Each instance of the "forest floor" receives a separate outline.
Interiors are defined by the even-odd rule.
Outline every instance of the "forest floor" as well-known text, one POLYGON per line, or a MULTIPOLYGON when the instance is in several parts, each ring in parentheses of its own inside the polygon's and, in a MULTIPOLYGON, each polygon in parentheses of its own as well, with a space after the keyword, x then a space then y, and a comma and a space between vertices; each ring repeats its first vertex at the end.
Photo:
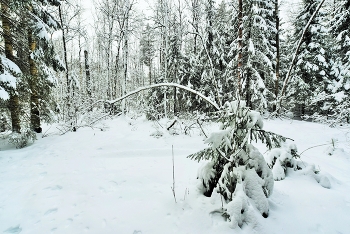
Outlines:
MULTIPOLYGON (((205 148, 199 129, 190 130, 190 135, 172 135, 163 128, 142 118, 134 120, 126 117, 119 117, 113 120, 105 121, 106 130, 82 128, 75 132, 69 132, 61 136, 53 134, 58 129, 50 127, 48 136, 43 138, 39 134, 35 143, 23 149, 15 149, 0 139, 0 233, 108 233, 136 234, 157 233, 189 233, 193 234, 216 233, 328 233, 350 233, 350 128, 330 128, 325 125, 307 122, 286 120, 266 120, 264 128, 294 139, 300 153, 309 147, 330 143, 333 138, 338 141, 334 150, 330 144, 310 149, 301 154, 301 159, 308 167, 300 171, 289 170, 286 179, 275 182, 274 191, 269 199, 270 207, 269 217, 265 219, 259 216, 255 224, 245 224, 242 229, 231 229, 230 224, 221 217, 210 212, 221 208, 221 201, 216 198, 208 198, 198 193, 196 175, 200 164, 185 157, 205 148), (322 187, 316 180, 310 166, 314 164, 320 176, 327 177, 331 184, 330 189, 322 187), (173 181, 172 145, 174 149, 175 182, 176 204, 172 192, 173 181), (163 136, 157 138, 153 136, 158 130, 163 132, 163 136)), ((204 126, 204 130, 208 133, 218 127, 213 124, 204 126)), ((262 154, 266 152, 262 144, 257 144, 262 154)), ((162 120, 161 125, 169 126, 171 121, 162 120)), ((44 132, 49 128, 45 126, 44 132)))

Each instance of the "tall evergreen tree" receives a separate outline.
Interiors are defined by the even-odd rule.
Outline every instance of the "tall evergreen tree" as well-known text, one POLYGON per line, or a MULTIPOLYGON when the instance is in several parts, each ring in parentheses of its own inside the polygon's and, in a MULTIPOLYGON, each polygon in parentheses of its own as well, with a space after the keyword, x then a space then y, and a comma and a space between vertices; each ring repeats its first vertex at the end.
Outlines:
POLYGON ((328 44, 332 45, 331 52, 332 56, 331 71, 331 78, 326 88, 326 90, 320 98, 324 104, 323 109, 327 112, 327 117, 323 115, 314 116, 319 120, 328 122, 332 125, 345 121, 350 122, 350 97, 349 93, 350 87, 350 38, 349 40, 350 31, 349 27, 350 21, 350 1, 348 0, 334 2, 331 14, 332 16, 329 21, 329 27, 330 33, 333 37, 333 40, 329 40, 328 44))
POLYGON ((148 66, 148 82, 150 86, 152 83, 152 65, 155 54, 155 47, 154 49, 155 38, 153 30, 149 24, 148 23, 142 33, 142 36, 140 42, 141 52, 141 56, 140 60, 144 65, 148 66))
POLYGON ((15 59, 13 48, 14 37, 12 27, 14 26, 11 22, 11 18, 9 6, 9 1, 3 0, 1 3, 1 17, 2 23, 3 35, 5 46, 5 55, 7 59, 3 58, 2 57, 0 65, 2 66, 1 71, 3 76, 0 80, 0 92, 3 93, 0 97, 1 100, 1 96, 4 99, 9 97, 8 106, 11 116, 11 120, 12 132, 17 133, 21 133, 20 116, 20 107, 18 94, 16 90, 17 83, 18 77, 17 77, 21 72, 15 63, 14 65, 15 59), (11 75, 15 72, 11 71, 12 69, 17 69, 17 74, 15 73, 15 76, 11 75), (10 75, 11 79, 9 79, 8 75, 10 75))
MULTIPOLYGON (((215 76, 215 71, 214 60, 215 62, 214 53, 214 29, 215 21, 214 23, 215 11, 216 11, 213 0, 206 0, 204 4, 205 23, 204 34, 202 37, 202 43, 203 45, 201 49, 201 59, 202 59, 201 63, 203 67, 201 78, 201 87, 200 91, 206 95, 206 96, 210 97, 218 103, 222 102, 221 101, 218 77, 215 76)), ((207 109, 212 107, 208 107, 207 109)))
POLYGON ((237 10, 231 14, 231 21, 235 23, 235 27, 238 31, 234 41, 237 49, 236 53, 232 50, 231 54, 236 54, 238 55, 230 59, 229 65, 236 68, 237 84, 237 93, 247 102, 247 106, 254 109, 261 110, 266 109, 268 104, 266 99, 267 91, 266 84, 273 82, 274 74, 273 65, 275 62, 275 43, 276 25, 274 15, 274 5, 272 0, 263 1, 261 0, 250 0, 248 1, 238 1, 234 7, 237 10))
MULTIPOLYGON (((51 7, 58 6, 59 2, 54 0, 48 1, 22 1, 2 0, 2 15, 3 27, 5 27, 6 52, 6 56, 13 62, 17 64, 22 71, 26 80, 22 80, 23 85, 29 83, 30 92, 26 92, 30 94, 31 124, 31 128, 37 132, 41 132, 40 121, 40 112, 42 112, 42 117, 49 117, 49 107, 53 100, 50 96, 51 87, 55 84, 55 75, 53 70, 64 69, 56 55, 55 55, 50 36, 49 34, 58 29, 60 25, 49 12, 51 7), (16 57, 12 51, 12 46, 16 51, 16 57), (14 30, 9 30, 11 25, 14 30)), ((20 126, 14 128, 14 132, 20 132, 20 126)), ((18 95, 17 90, 14 94, 18 95)), ((12 107, 15 102, 12 101, 12 107)))
POLYGON ((332 19, 330 24, 331 26, 330 28, 331 32, 336 39, 338 43, 337 52, 339 53, 341 62, 344 64, 344 68, 348 71, 350 71, 350 38, 349 40, 350 30, 349 26, 350 22, 350 0, 344 0, 342 1, 337 1, 333 19, 332 19))
MULTIPOLYGON (((320 111, 323 104, 322 102, 318 101, 318 96, 325 91, 330 78, 330 60, 329 49, 326 42, 327 34, 327 30, 324 24, 325 13, 321 10, 312 21, 309 28, 306 32, 297 57, 293 83, 289 93, 292 102, 296 104, 300 109, 301 115, 310 114, 320 111)), ((294 23, 295 31, 293 38, 296 45, 299 40, 304 29, 304 28, 319 4, 321 0, 304 0, 303 3, 302 8, 294 23)))
POLYGON ((220 96, 223 103, 229 101, 233 100, 234 96, 235 79, 225 74, 228 67, 229 54, 232 41, 233 43, 232 31, 236 32, 236 30, 230 27, 230 9, 225 1, 222 1, 215 12, 214 17, 213 36, 214 34, 213 45, 213 64, 215 71, 215 76, 217 79, 220 92, 220 96))
POLYGON ((28 46, 30 51, 29 60, 29 69, 30 75, 29 84, 31 91, 30 99, 31 111, 31 126, 34 131, 38 133, 42 132, 41 123, 41 117, 43 118, 50 119, 50 110, 52 106, 51 88, 55 85, 57 81, 53 70, 64 70, 63 66, 60 61, 60 59, 56 56, 49 34, 60 28, 60 25, 53 15, 49 11, 50 7, 56 7, 60 4, 59 1, 53 0, 49 1, 33 1, 29 3, 29 5, 22 7, 28 7, 27 13, 29 20, 27 35, 28 33, 28 46))

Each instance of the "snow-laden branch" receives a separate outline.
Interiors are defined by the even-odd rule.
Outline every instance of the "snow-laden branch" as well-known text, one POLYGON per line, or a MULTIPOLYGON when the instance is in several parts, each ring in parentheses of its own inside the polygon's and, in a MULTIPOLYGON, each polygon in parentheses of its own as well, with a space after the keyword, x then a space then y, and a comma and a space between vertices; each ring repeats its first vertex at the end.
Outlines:
POLYGON ((290 77, 291 73, 293 68, 302 43, 306 32, 308 29, 312 21, 322 6, 325 1, 326 0, 322 0, 309 20, 304 29, 302 33, 301 37, 299 41, 295 52, 287 74, 282 87, 281 94, 277 102, 278 102, 279 105, 276 111, 277 112, 281 107, 282 100, 286 90, 290 77))
POLYGON ((204 100, 211 104, 213 106, 218 110, 220 110, 220 107, 213 101, 199 92, 188 87, 175 83, 157 83, 159 84, 148 85, 150 86, 141 87, 125 95, 114 100, 106 101, 108 103, 112 104, 116 102, 120 101, 130 96, 140 92, 144 90, 150 89, 152 88, 165 86, 170 87, 176 87, 193 93, 200 97, 204 100))

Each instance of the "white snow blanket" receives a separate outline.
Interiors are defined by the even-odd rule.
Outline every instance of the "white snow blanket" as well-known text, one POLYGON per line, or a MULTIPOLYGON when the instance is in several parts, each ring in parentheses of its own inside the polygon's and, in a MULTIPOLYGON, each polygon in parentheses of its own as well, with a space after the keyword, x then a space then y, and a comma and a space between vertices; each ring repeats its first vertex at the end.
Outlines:
MULTIPOLYGON (((196 174, 200 164, 185 157, 207 147, 198 131, 193 131, 192 136, 180 135, 170 135, 163 129, 143 119, 133 120, 122 117, 104 123, 110 128, 104 131, 98 129, 84 128, 61 136, 52 134, 42 139, 39 133, 38 140, 33 144, 20 150, 8 145, 5 140, 0 139, 0 233, 111 233, 202 233, 264 233, 268 234, 291 233, 350 233, 350 146, 348 136, 349 129, 337 129, 313 123, 285 120, 264 121, 264 129, 293 138, 300 152, 309 147, 329 142, 332 138, 338 140, 337 147, 331 156, 327 152, 328 146, 317 147, 304 152, 301 159, 309 167, 300 171, 288 170, 284 180, 275 181, 273 194, 269 197, 269 217, 265 219, 260 215, 256 215, 257 219, 233 230, 229 221, 222 218, 218 212, 212 212, 221 208, 220 198, 215 195, 210 198, 201 195, 197 188, 196 174), (175 169, 175 188, 177 203, 175 203, 171 189, 173 185, 171 145, 174 145, 175 169), (149 136, 157 130, 162 131, 164 135, 158 138, 149 136), (320 171, 315 177, 314 170, 320 171)), ((217 124, 204 129, 207 133, 218 128, 217 124)), ((258 147, 261 153, 267 151, 262 147, 258 147)), ((53 126, 48 132, 56 130, 53 126)), ((166 125, 164 121, 160 124, 166 125)))

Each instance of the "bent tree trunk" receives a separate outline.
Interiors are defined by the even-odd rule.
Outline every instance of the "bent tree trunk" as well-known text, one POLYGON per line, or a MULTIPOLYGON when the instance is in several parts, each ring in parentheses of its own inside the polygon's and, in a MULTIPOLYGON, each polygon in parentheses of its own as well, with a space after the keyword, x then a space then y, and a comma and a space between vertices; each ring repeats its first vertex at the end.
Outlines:
MULTIPOLYGON (((13 42, 11 33, 10 14, 9 15, 8 1, 4 0, 3 0, 1 6, 1 15, 3 34, 4 41, 5 47, 5 52, 6 58, 7 58, 13 62, 15 62, 14 60, 13 49, 13 42)), ((20 116, 19 111, 20 113, 19 99, 17 94, 15 90, 10 90, 9 95, 10 93, 10 98, 8 106, 9 109, 11 114, 12 132, 19 133, 21 132, 20 120, 20 116)))
POLYGON ((182 85, 180 85, 176 83, 157 83, 159 84, 148 85, 150 86, 141 87, 121 97, 114 100, 109 101, 105 101, 110 104, 114 104, 116 102, 121 101, 130 96, 138 93, 144 90, 150 89, 152 88, 165 86, 170 87, 174 87, 191 92, 202 98, 204 100, 213 106, 218 110, 220 110, 220 109, 219 105, 205 96, 201 93, 197 91, 182 85))

